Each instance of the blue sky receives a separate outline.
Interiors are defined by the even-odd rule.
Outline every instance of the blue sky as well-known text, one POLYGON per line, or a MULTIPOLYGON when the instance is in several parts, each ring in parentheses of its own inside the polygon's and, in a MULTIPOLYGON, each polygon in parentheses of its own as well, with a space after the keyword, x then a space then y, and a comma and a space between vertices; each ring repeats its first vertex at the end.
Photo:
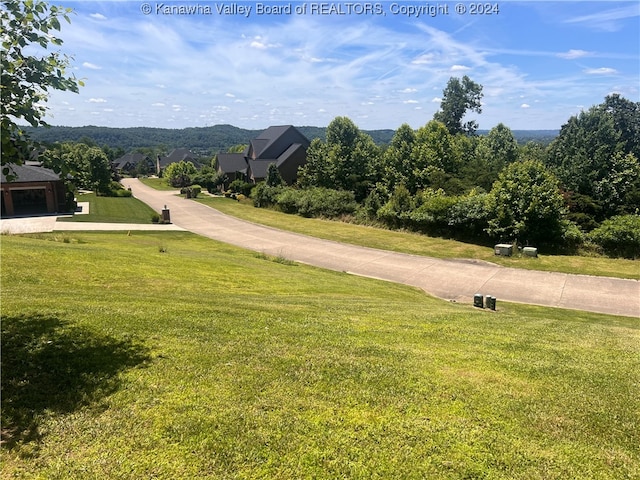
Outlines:
POLYGON ((483 15, 471 15, 472 3, 464 2, 467 14, 456 13, 456 2, 428 2, 439 9, 436 16, 409 16, 398 10, 427 5, 427 2, 356 2, 358 11, 372 4, 380 14, 308 13, 322 2, 254 1, 244 2, 148 1, 152 13, 142 13, 144 1, 62 1, 52 2, 73 8, 72 24, 62 24, 63 52, 73 57, 71 72, 86 83, 79 93, 53 92, 49 100, 47 120, 51 125, 129 127, 142 126, 172 128, 197 127, 226 123, 245 128, 259 129, 278 124, 325 126, 336 116, 348 116, 362 129, 395 128, 406 122, 416 129, 431 120, 449 78, 467 76, 484 86, 483 113, 470 115, 486 130, 501 122, 513 129, 556 129, 581 110, 602 102, 607 94, 616 92, 631 100, 640 101, 640 4, 637 0, 618 2, 586 1, 512 1, 491 2, 499 11, 483 15), (292 14, 256 14, 257 4, 291 6, 292 14), (221 5, 251 8, 250 16, 218 14, 221 5), (162 6, 196 8, 196 14, 163 14, 162 6), (305 4, 308 14, 294 13, 305 4))

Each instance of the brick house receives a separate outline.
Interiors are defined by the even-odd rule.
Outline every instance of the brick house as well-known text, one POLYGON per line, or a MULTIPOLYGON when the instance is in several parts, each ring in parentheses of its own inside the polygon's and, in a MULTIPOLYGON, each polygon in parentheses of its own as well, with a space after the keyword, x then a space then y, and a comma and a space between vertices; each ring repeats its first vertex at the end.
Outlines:
POLYGON ((52 170, 33 164, 26 164, 19 166, 11 166, 12 173, 17 177, 9 182, 5 175, 1 174, 1 217, 61 213, 69 211, 66 198, 67 190, 64 182, 57 173, 52 170))

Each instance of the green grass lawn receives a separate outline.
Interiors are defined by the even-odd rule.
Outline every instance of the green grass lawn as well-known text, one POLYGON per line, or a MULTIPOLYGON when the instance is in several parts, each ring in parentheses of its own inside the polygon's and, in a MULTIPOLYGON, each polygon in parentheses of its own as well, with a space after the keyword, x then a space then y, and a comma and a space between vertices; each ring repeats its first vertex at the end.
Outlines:
POLYGON ((427 236, 415 233, 389 230, 335 221, 305 218, 295 215, 284 214, 273 210, 255 208, 249 203, 244 203, 220 197, 201 197, 198 201, 213 207, 224 213, 257 223, 316 237, 375 248, 440 258, 470 258, 488 261, 510 267, 558 272, 640 279, 640 261, 602 257, 590 257, 540 254, 538 258, 523 257, 516 255, 512 257, 495 257, 493 248, 441 238, 427 236))
POLYGON ((159 214, 142 202, 132 197, 112 197, 96 196, 94 192, 87 194, 82 194, 77 196, 77 202, 90 202, 89 214, 77 214, 72 217, 62 217, 59 219, 63 221, 86 222, 127 223, 134 223, 149 224, 152 220, 152 215, 159 214))
POLYGON ((2 237, 2 455, 1 478, 92 479, 173 479, 376 478, 607 479, 640 478, 640 325, 637 319, 503 303, 496 313, 434 299, 413 288, 284 262, 182 232, 116 233, 56 233, 2 237))
POLYGON ((139 179, 141 183, 158 190, 168 191, 175 190, 180 190, 168 184, 166 178, 150 177, 140 177, 139 179))

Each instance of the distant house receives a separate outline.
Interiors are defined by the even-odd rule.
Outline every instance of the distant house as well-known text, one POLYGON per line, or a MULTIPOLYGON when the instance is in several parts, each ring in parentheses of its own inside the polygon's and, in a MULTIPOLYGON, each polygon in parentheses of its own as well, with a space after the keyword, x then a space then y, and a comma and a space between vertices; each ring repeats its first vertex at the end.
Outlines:
POLYGON ((17 177, 9 182, 4 174, 1 175, 1 217, 60 213, 68 211, 66 199, 67 190, 63 180, 52 170, 32 164, 17 166, 12 166, 11 170, 17 177))
POLYGON ((130 173, 140 167, 142 167, 152 173, 155 169, 154 163, 148 156, 141 153, 128 153, 112 162, 112 166, 115 171, 119 173, 130 173))
POLYGON ((226 174, 230 182, 239 178, 251 183, 258 183, 266 178, 269 165, 275 163, 284 181, 288 184, 293 184, 297 179, 298 168, 306 163, 306 151, 310 143, 308 139, 294 127, 290 125, 284 126, 271 126, 250 142, 249 146, 241 153, 219 153, 216 162, 216 169, 219 173, 226 174))
POLYGON ((200 165, 199 157, 186 148, 179 148, 173 150, 166 156, 158 156, 156 163, 156 173, 159 175, 166 167, 172 163, 176 163, 182 161, 188 161, 192 163, 197 167, 201 166, 200 165))

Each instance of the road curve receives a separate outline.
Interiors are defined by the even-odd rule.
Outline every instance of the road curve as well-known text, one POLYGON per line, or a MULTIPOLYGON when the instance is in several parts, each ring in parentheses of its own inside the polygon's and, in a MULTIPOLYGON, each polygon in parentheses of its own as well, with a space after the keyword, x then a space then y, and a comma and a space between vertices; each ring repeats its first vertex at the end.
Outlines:
POLYGON ((415 286, 433 295, 444 299, 471 303, 475 293, 494 296, 499 300, 588 311, 640 318, 640 281, 633 280, 517 269, 504 267, 481 261, 469 260, 441 259, 393 252, 345 244, 284 231, 234 218, 202 204, 176 196, 175 192, 159 191, 146 186, 136 179, 124 179, 121 183, 132 189, 133 195, 159 212, 165 207, 169 209, 172 223, 184 229, 206 237, 248 249, 328 269, 415 286))

